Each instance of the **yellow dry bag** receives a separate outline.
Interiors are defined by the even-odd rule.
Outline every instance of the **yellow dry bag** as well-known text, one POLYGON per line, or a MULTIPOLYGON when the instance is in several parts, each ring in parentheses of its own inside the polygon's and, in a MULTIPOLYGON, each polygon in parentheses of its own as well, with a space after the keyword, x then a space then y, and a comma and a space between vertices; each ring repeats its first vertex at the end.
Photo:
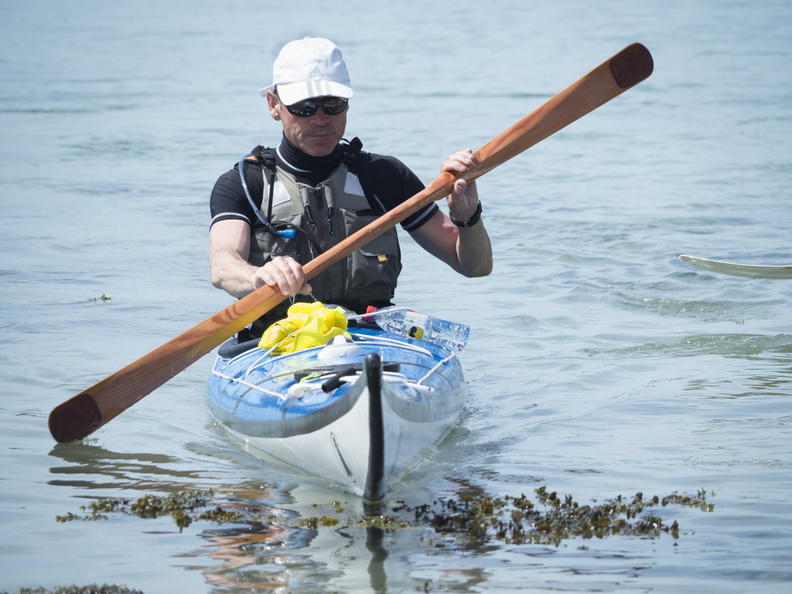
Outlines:
POLYGON ((296 303, 287 309, 287 317, 271 325, 264 333, 259 343, 260 348, 273 349, 273 354, 288 353, 326 344, 333 338, 340 335, 350 336, 347 332, 347 320, 340 309, 326 307, 319 301, 311 303, 296 303))

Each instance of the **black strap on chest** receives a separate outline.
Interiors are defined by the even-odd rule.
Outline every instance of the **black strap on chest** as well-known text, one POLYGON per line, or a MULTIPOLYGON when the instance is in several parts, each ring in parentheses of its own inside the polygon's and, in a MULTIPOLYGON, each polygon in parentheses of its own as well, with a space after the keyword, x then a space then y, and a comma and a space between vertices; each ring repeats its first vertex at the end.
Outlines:
POLYGON ((271 224, 276 164, 274 149, 266 149, 259 145, 253 149, 250 154, 242 157, 239 162, 238 169, 242 186, 247 199, 251 206, 256 216, 265 227, 266 231, 276 236, 280 236, 278 230, 271 224), (247 158, 252 158, 262 163, 263 168, 269 188, 268 207, 266 218, 261 211, 261 205, 263 201, 263 195, 257 206, 250 193, 245 176, 246 162, 247 158))
POLYGON ((364 194, 371 209, 384 214, 383 209, 374 194, 373 185, 367 154, 361 151, 362 147, 362 142, 356 137, 349 141, 342 141, 344 148, 344 154, 342 158, 347 167, 352 173, 356 174, 363 190, 364 194))

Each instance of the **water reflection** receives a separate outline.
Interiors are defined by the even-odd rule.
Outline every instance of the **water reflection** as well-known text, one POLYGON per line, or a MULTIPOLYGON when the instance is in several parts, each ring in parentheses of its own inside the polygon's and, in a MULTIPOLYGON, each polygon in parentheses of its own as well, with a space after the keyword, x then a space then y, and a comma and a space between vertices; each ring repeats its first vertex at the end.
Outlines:
POLYGON ((70 464, 50 467, 50 474, 64 476, 47 482, 51 485, 73 487, 88 489, 127 489, 165 491, 169 492, 182 489, 195 488, 194 483, 185 484, 184 479, 195 481, 201 480, 202 474, 195 470, 177 470, 172 466, 185 465, 184 461, 172 456, 142 452, 114 452, 102 447, 78 442, 55 445, 49 455, 70 464))
MULTIPOLYGON (((225 592, 240 592, 252 589, 265 590, 280 588, 319 591, 331 580, 335 584, 345 584, 348 592, 365 586, 364 591, 385 592, 389 590, 385 562, 389 555, 384 543, 385 530, 377 528, 365 528, 365 538, 360 538, 360 530, 347 528, 317 530, 273 524, 223 529, 204 530, 200 536, 212 544, 213 549, 208 557, 221 560, 221 565, 202 569, 206 583, 225 592)), ((206 552, 199 550, 189 556, 203 556, 206 552)))
MULTIPOLYGON (((229 512, 237 511, 251 520, 233 524, 211 525, 196 534, 208 545, 186 553, 176 553, 176 557, 196 559, 196 563, 184 568, 201 572, 208 586, 227 592, 248 592, 252 589, 303 588, 320 589, 330 580, 357 588, 362 577, 366 581, 365 588, 375 592, 389 591, 385 562, 390 557, 385 545, 386 530, 359 525, 361 517, 388 513, 384 507, 365 505, 358 498, 342 505, 353 508, 343 512, 338 501, 332 502, 333 512, 327 512, 315 501, 326 501, 331 497, 344 497, 340 492, 299 485, 276 487, 258 480, 241 480, 230 484, 214 485, 213 504, 229 512), (338 525, 314 529, 306 519, 324 515, 338 517, 338 525), (291 503, 290 508, 274 505, 274 499, 291 503)), ((131 489, 143 492, 174 492, 191 489, 204 490, 209 488, 206 473, 176 468, 186 462, 174 456, 141 452, 115 452, 100 446, 83 443, 68 443, 55 445, 48 454, 60 461, 50 468, 50 485, 90 491, 103 490, 110 492, 131 489)), ((188 536, 194 528, 202 529, 206 522, 193 523, 184 533, 188 536)), ((132 516, 129 521, 147 521, 132 516)))
MULTIPOLYGON (((308 529, 285 527, 274 524, 263 524, 255 523, 245 527, 206 530, 200 535, 214 546, 208 557, 222 561, 220 565, 204 569, 203 573, 208 585, 228 591, 256 589, 267 589, 289 586, 301 572, 316 572, 313 562, 307 562, 307 556, 295 555, 290 551, 307 548, 316 536, 316 531, 308 529)), ((197 555, 203 556, 205 552, 199 551, 197 555)))

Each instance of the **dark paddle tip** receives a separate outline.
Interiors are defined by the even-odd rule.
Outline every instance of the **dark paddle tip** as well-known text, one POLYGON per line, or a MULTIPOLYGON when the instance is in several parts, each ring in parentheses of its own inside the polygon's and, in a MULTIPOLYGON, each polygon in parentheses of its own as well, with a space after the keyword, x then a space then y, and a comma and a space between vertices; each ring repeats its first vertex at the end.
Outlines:
POLYGON ((55 440, 60 443, 66 443, 82 439, 91 433, 102 424, 102 414, 93 397, 86 393, 81 393, 53 409, 50 414, 48 422, 50 431, 55 440))
POLYGON ((622 89, 628 89, 646 79, 652 74, 654 65, 653 59, 648 49, 643 45, 639 43, 633 43, 617 54, 609 61, 609 68, 618 86, 622 89))

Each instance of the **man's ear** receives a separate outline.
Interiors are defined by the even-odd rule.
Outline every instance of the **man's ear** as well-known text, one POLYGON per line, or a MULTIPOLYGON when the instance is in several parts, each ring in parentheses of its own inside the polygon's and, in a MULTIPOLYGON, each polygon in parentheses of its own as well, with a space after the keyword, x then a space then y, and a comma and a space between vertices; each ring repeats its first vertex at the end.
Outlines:
POLYGON ((267 91, 267 100, 270 113, 271 117, 278 122, 280 120, 279 105, 279 99, 277 95, 271 91, 267 91))

